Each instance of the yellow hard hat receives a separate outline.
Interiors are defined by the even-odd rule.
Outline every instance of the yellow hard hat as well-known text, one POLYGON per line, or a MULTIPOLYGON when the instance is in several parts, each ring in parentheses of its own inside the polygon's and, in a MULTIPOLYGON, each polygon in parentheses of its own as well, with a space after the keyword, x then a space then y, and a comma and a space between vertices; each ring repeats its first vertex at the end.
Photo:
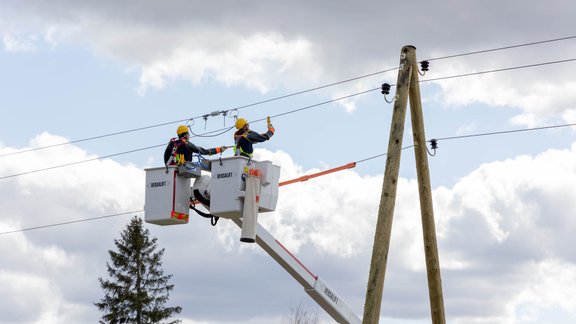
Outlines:
POLYGON ((247 120, 243 118, 238 118, 235 123, 235 127, 238 129, 245 127, 243 126, 247 124, 247 120))
POLYGON ((181 134, 189 132, 189 131, 188 127, 184 125, 180 125, 177 129, 177 135, 181 135, 181 134))

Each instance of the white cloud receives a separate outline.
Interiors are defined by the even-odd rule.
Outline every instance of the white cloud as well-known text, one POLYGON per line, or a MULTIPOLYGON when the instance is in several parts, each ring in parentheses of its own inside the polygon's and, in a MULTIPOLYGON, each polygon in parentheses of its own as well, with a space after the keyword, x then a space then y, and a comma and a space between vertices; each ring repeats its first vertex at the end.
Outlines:
MULTIPOLYGON (((573 94, 576 86, 572 79, 568 65, 573 63, 566 63, 550 66, 488 74, 476 76, 438 81, 443 91, 443 95, 438 100, 448 106, 465 106, 478 103, 505 108, 515 108, 520 110, 519 114, 511 119, 512 123, 529 127, 542 126, 550 122, 556 122, 560 119, 567 122, 574 122, 568 116, 576 107, 573 103, 576 98, 573 94)), ((556 61, 556 57, 541 53, 537 50, 521 57, 500 55, 498 60, 491 61, 473 60, 473 64, 446 62, 439 61, 427 76, 431 78, 456 75, 518 66, 522 66, 524 62, 532 64, 556 61)))
MULTIPOLYGON (((411 4, 376 1, 337 4, 320 1, 304 5, 275 2, 250 2, 234 3, 182 1, 52 1, 2 2, 0 29, 5 51, 39 50, 61 46, 84 46, 103 59, 119 62, 139 75, 139 91, 162 89, 183 80, 196 85, 213 82, 227 86, 240 86, 264 92, 279 88, 300 90, 396 66, 400 47, 410 42, 417 46, 420 59, 552 38, 566 32, 564 23, 573 24, 572 7, 515 1, 491 5, 448 1, 424 5, 415 11, 411 4), (406 14, 419 23, 406 25, 406 14), (545 30, 533 21, 548 21, 545 30), (403 33, 385 33, 401 26, 403 33), (398 13, 382 19, 384 12, 398 13)), ((458 323, 516 323, 545 320, 548 309, 561 310, 573 319, 576 307, 570 292, 574 291, 574 256, 571 243, 576 226, 572 216, 576 165, 574 148, 485 164, 450 188, 435 188, 434 197, 448 320, 458 323)), ((301 289, 257 247, 238 244, 238 227, 222 220, 214 230, 202 219, 181 227, 150 227, 166 248, 166 271, 175 273, 175 302, 186 307, 184 317, 195 323, 270 322, 281 315, 287 296, 305 296, 301 289), (274 285, 260 285, 263 276, 270 276, 274 285), (213 310, 216 304, 229 311, 225 314, 213 310)), ((18 322, 94 322, 99 315, 91 303, 101 296, 95 278, 104 275, 105 253, 124 226, 126 216, 0 236, 3 261, 0 270, 0 294, 18 297, 2 304, 2 315, 18 322), (31 299, 38 307, 31 311, 19 302, 31 299)), ((349 170, 282 188, 277 212, 260 215, 261 222, 324 277, 334 275, 334 286, 361 311, 382 177, 363 177, 349 170)), ((104 160, 0 180, 1 231, 7 231, 142 209, 143 173, 138 167, 104 160)), ((576 110, 570 62, 564 64, 438 82, 442 93, 435 98, 442 105, 462 107, 481 103, 520 111, 510 122, 518 125, 537 126, 560 119, 573 123, 576 110)), ((408 320, 428 317, 422 237, 415 180, 400 178, 387 277, 383 315, 408 320)), ((427 77, 431 78, 566 58, 565 54, 574 52, 572 44, 563 42, 553 46, 532 47, 515 52, 433 62, 427 77)), ((1 158, 0 176, 97 157, 74 145, 1 158)), ((281 166, 284 180, 317 171, 303 168, 286 153, 259 150, 256 157, 275 160, 281 166)), ((328 96, 337 97, 394 81, 394 73, 327 90, 328 96)), ((64 138, 44 133, 29 142, 30 148, 62 142, 64 138)), ((350 111, 356 110, 355 100, 342 103, 350 111)), ((475 129, 475 124, 459 129, 465 134, 475 129)), ((0 147, 2 153, 27 148, 0 147)))
MULTIPOLYGON (((570 149, 546 151, 535 157, 525 156, 483 165, 451 188, 436 188, 434 193, 439 246, 448 319, 458 323, 516 323, 544 317, 548 309, 556 308, 573 315, 576 309, 576 300, 570 297, 575 285, 576 264, 570 244, 576 224, 571 214, 576 193, 576 143, 570 149)), ((2 294, 17 296, 8 306, 13 320, 54 322, 73 321, 99 316, 91 304, 100 297, 95 278, 104 275, 105 252, 124 226, 126 219, 113 219, 4 235, 2 249, 4 262, 0 272, 2 294), (38 305, 35 312, 24 311, 18 301, 31 299, 38 305), (74 308, 82 312, 67 312, 74 308)), ((281 188, 278 207, 275 212, 260 215, 260 222, 292 251, 310 263, 317 273, 330 277, 336 268, 352 282, 361 283, 367 275, 382 178, 360 176, 351 169, 281 188), (341 266, 351 260, 363 260, 364 264, 341 266)), ((4 180, 1 198, 7 216, 0 223, 3 231, 85 218, 142 207, 143 173, 133 166, 104 160, 4 180)), ((212 276, 222 278, 222 285, 234 285, 238 293, 249 290, 251 298, 259 300, 268 293, 252 287, 264 271, 283 273, 254 245, 248 246, 238 242, 238 227, 222 219, 216 228, 219 240, 211 236, 207 222, 202 218, 184 226, 172 227, 151 227, 162 246, 169 247, 164 264, 176 274, 176 303, 194 298, 196 307, 204 307, 201 300, 217 297, 227 305, 226 299, 201 283, 212 276), (252 270, 249 264, 265 261, 272 268, 252 270), (230 266, 236 271, 236 276, 223 280, 230 266), (178 251, 184 247, 187 258, 183 260, 178 251), (190 280, 191 270, 200 281, 190 280)), ((419 279, 425 268, 416 181, 400 178, 394 220, 383 311, 388 316, 403 318, 426 317, 425 282, 419 279), (405 282, 413 282, 409 290, 405 282)), ((50 165, 93 157, 73 144, 27 153, 50 165)), ((282 179, 286 180, 321 170, 304 170, 287 153, 257 150, 256 158, 271 160, 282 167, 282 179)), ((332 284, 344 297, 354 301, 357 308, 361 307, 364 290, 351 289, 338 280, 332 284)), ((29 148, 64 142, 64 138, 44 133, 32 140, 29 148)), ((209 312, 195 317, 185 309, 184 317, 191 317, 190 322, 228 322, 209 312)), ((30 168, 7 157, 1 172, 18 172, 30 168)), ((248 308, 238 321, 255 321, 248 308)), ((277 284, 295 284, 283 274, 277 284)), ((272 312, 261 315, 265 318, 284 315, 272 312)), ((1 148, 1 152, 11 152, 14 148, 1 148)))
POLYGON ((461 323, 519 323, 529 317, 542 318, 542 311, 555 306, 570 314, 576 313, 576 304, 571 298, 562 298, 572 290, 575 260, 569 248, 563 246, 576 228, 571 212, 575 206, 571 198, 576 193, 574 164, 576 157, 576 145, 568 150, 550 150, 534 157, 523 156, 504 161, 485 164, 456 184, 452 190, 441 189, 435 190, 440 229, 441 260, 447 259, 449 264, 457 263, 462 265, 446 272, 444 279, 449 303, 455 296, 449 297, 452 292, 460 291, 468 296, 472 303, 467 306, 459 303, 462 311, 476 301, 491 311, 482 316, 464 316, 461 323), (480 276, 471 275, 477 271, 482 271, 480 276), (478 286, 483 280, 488 286, 478 286))
MULTIPOLYGON (((11 296, 10 301, 2 305, 10 310, 3 313, 3 321, 14 323, 45 323, 84 322, 97 313, 91 302, 97 300, 91 295, 96 291, 97 281, 104 264, 94 260, 104 254, 118 228, 124 224, 123 220, 114 218, 104 221, 94 221, 2 235, 2 254, 5 261, 0 269, 2 276, 0 291, 6 296, 11 296)), ((103 160, 42 172, 4 179, 0 187, 3 218, 0 226, 4 232, 74 221, 142 208, 142 171, 132 166, 122 165, 110 160, 103 160)), ((4 176, 91 158, 86 152, 72 145, 66 145, 21 154, 2 157, 3 161, 0 173, 4 176)), ((65 142, 65 138, 44 133, 30 141, 30 145, 22 150, 65 142)), ((14 152, 14 149, 2 147, 1 152, 14 152)))
MULTIPOLYGON (((252 2, 240 4, 170 1, 163 7, 152 1, 97 2, 50 1, 34 1, 28 6, 3 3, 5 26, 26 26, 24 34, 4 33, 5 48, 11 50, 31 49, 36 45, 29 40, 38 36, 52 46, 59 44, 77 44, 89 48, 98 55, 118 61, 140 74, 138 89, 142 93, 149 89, 162 89, 172 82, 183 80, 196 84, 213 81, 228 86, 242 86, 264 92, 280 87, 299 90, 325 83, 319 80, 336 81, 397 66, 399 49, 408 42, 417 45, 420 59, 425 59, 550 39, 564 35, 566 29, 561 22, 571 22, 571 3, 556 4, 553 9, 548 6, 525 6, 520 0, 498 5, 500 12, 514 12, 517 19, 512 25, 509 18, 493 11, 489 7, 468 3, 455 6, 451 1, 440 2, 417 11, 415 17, 410 4, 367 1, 361 7, 354 3, 341 4, 328 14, 325 7, 334 5, 323 1, 311 4, 256 3, 252 2), (383 42, 373 42, 376 31, 392 30, 403 25, 403 33, 386 33, 383 42), (548 19, 553 22, 544 30, 532 22, 542 19, 543 13, 554 11, 548 19), (405 14, 409 13, 418 24, 405 25, 405 14), (382 20, 382 12, 400 13, 382 20)), ((449 105, 466 105, 477 103, 518 108, 522 111, 514 122, 529 125, 540 125, 574 110, 574 85, 569 63, 527 69, 439 82, 444 93, 441 100, 449 105)), ((433 62, 427 77, 431 78, 568 59, 574 47, 569 39, 564 41, 433 62)), ((380 75, 333 90, 329 96, 336 97, 379 85, 386 76, 380 75)), ((351 99, 342 103, 350 111, 355 110, 355 100, 351 99)))
POLYGON ((34 51, 37 49, 35 45, 37 38, 35 35, 28 35, 19 38, 17 35, 9 34, 5 34, 2 38, 3 43, 5 52, 23 52, 34 51))
POLYGON ((258 33, 248 37, 224 32, 212 32, 202 35, 200 39, 192 35, 187 38, 189 43, 178 46, 165 55, 156 56, 150 63, 143 63, 140 91, 144 92, 149 88, 163 89, 169 81, 181 79, 190 81, 195 84, 212 79, 228 86, 241 85, 266 93, 274 83, 274 79, 290 70, 298 69, 313 74, 315 65, 311 49, 311 44, 304 39, 296 39, 290 40, 277 33, 258 33), (226 49, 219 46, 205 46, 208 43, 227 43, 226 49))

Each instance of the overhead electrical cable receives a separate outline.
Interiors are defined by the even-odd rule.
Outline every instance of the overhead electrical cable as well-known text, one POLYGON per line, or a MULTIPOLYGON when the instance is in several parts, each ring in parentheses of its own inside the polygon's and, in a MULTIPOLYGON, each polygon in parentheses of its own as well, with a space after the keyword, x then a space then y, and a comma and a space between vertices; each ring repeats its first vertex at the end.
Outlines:
MULTIPOLYGON (((154 148, 165 146, 167 144, 158 144, 160 145, 155 145, 123 152, 112 154, 90 159, 73 162, 39 169, 4 176, 0 176, 0 180, 2 180, 15 177, 40 172, 65 167, 78 164, 90 162, 121 155, 137 152, 154 148)), ((372 89, 345 96, 337 98, 320 103, 303 107, 272 116, 273 117, 277 117, 302 111, 335 102, 341 100, 364 94, 373 91, 381 89, 379 88, 372 89)), ((190 137, 208 137, 211 136, 206 134, 218 133, 220 135, 232 129, 233 128, 228 127, 207 132, 203 134, 196 134, 190 137)), ((257 122, 266 119, 261 119, 252 122, 257 122)))
POLYGON ((553 125, 547 126, 537 127, 521 129, 510 130, 480 133, 464 135, 447 137, 439 138, 432 139, 438 141, 446 140, 461 139, 465 138, 478 137, 507 134, 523 132, 532 131, 551 129, 557 128, 572 127, 576 127, 576 123, 570 123, 568 124, 553 125))
POLYGON ((4 154, 0 155, 0 157, 8 156, 40 150, 55 147, 77 143, 87 141, 108 137, 118 135, 124 134, 132 132, 144 130, 157 127, 168 125, 181 122, 180 123, 188 121, 190 119, 179 120, 175 121, 162 123, 128 130, 111 133, 96 136, 80 139, 70 141, 66 142, 48 145, 19 151, 4 154))
POLYGON ((15 233, 33 230, 35 230, 53 227, 71 224, 97 220, 108 218, 116 217, 131 214, 136 214, 144 212, 144 210, 139 210, 135 211, 125 212, 120 213, 102 216, 96 217, 77 220, 63 222, 39 226, 31 227, 15 230, 3 232, 0 232, 0 235, 10 234, 15 233))
MULTIPOLYGON (((549 65, 576 61, 576 58, 545 62, 527 65, 475 72, 435 78, 422 80, 419 80, 420 83, 472 76, 477 75, 500 72, 549 65)), ((0 180, 33 173, 59 168, 82 163, 98 160, 115 156, 127 154, 162 146, 165 144, 161 144, 133 150, 100 157, 92 159, 74 162, 36 170, 10 175, 0 177, 0 180)), ((380 88, 374 88, 368 90, 322 102, 271 116, 272 117, 278 117, 327 104, 337 101, 368 93, 376 90, 380 90, 380 88)), ((223 128, 205 133, 205 134, 209 134, 217 132, 222 132, 217 135, 220 135, 232 129, 233 128, 223 128)), ((209 137, 208 135, 204 135, 194 134, 194 137, 209 137)), ((265 118, 260 119, 252 121, 257 122, 265 120, 265 118)))
MULTIPOLYGON (((283 186, 298 182, 303 182, 317 177, 348 169, 353 168, 358 164, 387 155, 389 153, 383 153, 375 155, 334 168, 303 176, 293 179, 281 182, 278 186, 283 186)), ((521 132, 542 130, 566 127, 572 127, 576 126, 576 122, 567 124, 554 125, 521 129, 501 131, 472 134, 448 137, 435 138, 434 141, 448 140, 497 135, 516 133, 521 132)), ((115 214, 91 218, 65 222, 16 230, 4 232, 0 232, 0 235, 8 234, 58 226, 112 217, 143 212, 143 210, 137 210, 139 211, 134 211, 115 214)), ((401 151, 407 149, 414 147, 414 144, 408 146, 402 147, 401 151)))
POLYGON ((576 38, 576 36, 569 36, 565 37, 557 38, 545 40, 526 43, 507 46, 470 52, 450 55, 428 59, 426 61, 440 60, 453 58, 472 55, 504 50, 523 47, 543 44, 548 43, 574 39, 576 38))
POLYGON ((472 76, 485 74, 501 72, 515 70, 529 68, 555 64, 564 63, 576 61, 576 57, 568 59, 538 63, 518 66, 513 67, 503 68, 496 69, 483 71, 468 73, 442 77, 427 79, 419 80, 420 83, 435 81, 472 76))
MULTIPOLYGON (((19 176, 45 171, 69 166, 103 159, 112 157, 137 152, 163 146, 166 144, 161 144, 108 155, 86 160, 78 161, 54 166, 10 175, 2 176, 0 178, 2 180, 19 176)), ((371 92, 381 88, 374 88, 353 94, 316 104, 307 106, 271 116, 272 117, 278 117, 316 107, 355 96, 371 92)), ((487 133, 466 135, 462 137, 471 137, 501 134, 511 132, 532 131, 537 130, 563 127, 576 126, 576 124, 564 124, 560 125, 557 125, 507 131, 487 133)), ((223 129, 214 130, 200 135, 196 134, 191 137, 197 137, 208 136, 204 134, 229 131, 232 128, 221 128, 223 129)), ((465 74, 463 75, 459 75, 437 78, 433 80, 436 80, 461 77, 473 75, 474 74, 465 74)), ((460 137, 456 136, 454 137, 440 138, 434 140, 442 140, 460 138, 460 137)), ((475 74, 494 72, 498 71, 490 71, 476 72, 475 74)), ((261 119, 255 120, 253 122, 265 121, 266 117, 261 119)), ((419 82, 432 81, 432 78, 427 80, 422 80, 419 82)), ((572 59, 568 61, 574 61, 576 59, 572 59)), ((509 68, 506 70, 515 69, 513 68, 509 68)), ((515 67, 519 69, 523 67, 515 67)))
MULTIPOLYGON (((353 168, 358 164, 382 156, 387 155, 387 153, 372 156, 355 162, 351 162, 341 166, 323 171, 311 174, 306 175, 279 183, 279 186, 283 186, 291 184, 298 182, 303 182, 315 178, 348 169, 353 168)), ((38 226, 3 232, 0 232, 0 235, 10 234, 15 233, 46 228, 59 226, 90 221, 120 216, 124 215, 140 213, 144 212, 144 210, 138 210, 136 211, 126 212, 102 216, 58 223, 46 225, 38 226)), ((401 148, 404 150, 412 147, 415 145, 412 145, 401 148)))
POLYGON ((84 163, 100 160, 107 158, 136 152, 150 149, 163 146, 167 144, 162 144, 158 145, 155 145, 123 152, 102 156, 95 158, 88 159, 54 166, 23 172, 15 174, 8 175, 0 177, 0 180, 16 177, 29 174, 50 170, 56 169, 84 163))
MULTIPOLYGON (((77 143, 119 135, 169 125, 177 123, 181 123, 206 117, 206 114, 184 119, 167 122, 121 131, 100 135, 74 140, 62 143, 55 144, 18 151, 2 154, 0 156, 1 157, 25 153, 38 150, 77 143)), ((244 109, 250 107, 283 99, 330 87, 357 80, 393 71, 399 68, 396 67, 359 76, 328 84, 276 97, 236 107, 221 111, 227 113, 244 109)))
MULTIPOLYGON (((207 114, 194 117, 167 122, 121 131, 79 139, 66 142, 39 147, 9 153, 1 154, 0 157, 15 155, 48 148, 77 143, 113 136, 174 124, 202 118, 206 118, 207 114)), ((239 106, 221 111, 227 113, 235 110, 239 110, 250 107, 287 98, 337 85, 393 71, 399 68, 396 67, 359 76, 320 86, 260 101, 245 105, 239 106)), ((449 55, 441 57, 431 58, 424 61, 430 61, 447 59, 471 55, 511 49, 561 41, 568 40, 576 38, 576 36, 567 36, 558 38, 513 45, 464 53, 449 55)), ((420 82, 435 81, 439 79, 431 79, 420 82)), ((476 74, 489 73, 491 72, 482 72, 476 74)))
MULTIPOLYGON (((576 123, 554 125, 521 129, 501 131, 480 133, 456 136, 436 138, 432 140, 436 141, 459 139, 497 135, 516 133, 530 131, 534 131, 558 128, 567 127, 575 127, 576 123)), ((293 179, 281 182, 278 186, 282 186, 298 182, 302 182, 321 176, 348 169, 353 168, 358 164, 387 155, 387 153, 383 153, 375 155, 331 169, 303 176, 293 179)), ((114 217, 118 216, 143 212, 143 210, 138 210, 136 211, 126 212, 79 220, 64 222, 15 230, 4 232, 0 232, 0 235, 8 234, 52 227, 95 220, 114 217)), ((410 145, 402 148, 401 150, 409 149, 415 145, 410 145)))
MULTIPOLYGON (((520 66, 483 71, 468 73, 422 80, 419 80, 420 83, 472 76, 477 75, 507 71, 549 65, 576 61, 576 58, 552 61, 520 66)), ((63 167, 107 158, 136 152, 161 146, 165 145, 163 144, 152 146, 114 154, 87 160, 79 161, 61 165, 10 175, 0 177, 0 180, 14 177, 63 167)), ((377 90, 381 89, 380 87, 367 90, 349 95, 318 103, 271 116, 275 118, 289 114, 298 112, 341 100, 368 93, 377 90)), ((233 128, 223 128, 205 133, 206 134, 221 132, 217 135, 220 135, 232 129, 233 128)), ((265 120, 266 118, 255 120, 252 122, 259 122, 265 120)), ((205 137, 208 135, 203 135, 195 134, 195 137, 205 137)), ((565 127, 561 125, 560 127, 565 127)))
MULTIPOLYGON (((371 92, 382 89, 379 86, 378 88, 374 88, 360 92, 333 99, 319 103, 292 110, 274 115, 269 116, 272 118, 275 118, 294 113, 301 111, 306 110, 323 105, 350 98, 371 92)), ((254 120, 251 122, 258 122, 266 120, 268 118, 262 118, 260 119, 254 120)))
POLYGON ((337 82, 322 86, 316 87, 311 89, 305 90, 274 98, 261 101, 251 104, 230 109, 230 111, 239 110, 253 106, 265 103, 298 95, 325 88, 337 85, 344 83, 353 81, 372 76, 389 72, 399 69, 397 67, 389 69, 371 73, 337 82))
MULTIPOLYGON (((576 123, 564 124, 511 130, 481 133, 447 137, 432 139, 436 141, 458 139, 506 134, 566 127, 575 127, 576 123)), ((575 61, 576 59, 567 59, 555 61, 479 72, 422 80, 419 82, 427 82, 490 73, 547 65, 575 61)), ((0 232, 0 235, 52 227, 95 220, 120 216, 130 214, 140 213, 144 211, 142 210, 120 213, 85 219, 52 224, 27 228, 5 232, 0 232)), ((307 180, 320 176, 355 167, 359 163, 387 155, 387 153, 376 155, 332 169, 309 175, 306 175, 299 178, 283 182, 284 185, 307 180)), ((427 61, 444 59, 508 49, 576 38, 576 36, 571 36, 544 41, 508 46, 499 48, 454 55, 431 59, 427 61)), ((69 144, 141 130, 191 120, 185 119, 177 121, 165 123, 124 131, 77 140, 28 150, 31 151, 56 146, 69 144)), ((162 146, 163 144, 105 156, 98 158, 75 162, 43 169, 2 177, 0 177, 0 180, 11 177, 58 168, 120 155, 162 146)), ((266 100, 252 104, 239 107, 230 110, 236 110, 312 91, 342 83, 390 71, 386 70, 347 80, 336 83, 266 100)), ((360 94, 371 92, 381 88, 375 88, 356 94, 347 96, 317 104, 301 108, 273 116, 276 117, 296 112, 351 97, 360 94)), ((28 151, 20 151, 2 155, 0 157, 15 154, 22 153, 28 151)), ((411 145, 402 148, 402 150, 415 146, 411 145)), ((263 119, 255 121, 262 121, 263 119)))

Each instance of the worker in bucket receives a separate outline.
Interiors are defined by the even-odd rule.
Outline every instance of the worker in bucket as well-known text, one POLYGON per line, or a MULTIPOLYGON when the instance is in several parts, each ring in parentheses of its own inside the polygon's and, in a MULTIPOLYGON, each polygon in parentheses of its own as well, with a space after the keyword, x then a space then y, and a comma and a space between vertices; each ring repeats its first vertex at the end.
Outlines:
POLYGON ((189 130, 187 126, 182 125, 177 128, 178 138, 172 138, 165 149, 164 156, 164 161, 165 165, 183 165, 187 162, 191 162, 193 153, 198 153, 202 155, 211 155, 221 153, 225 151, 227 147, 223 146, 214 148, 206 149, 196 145, 189 141, 189 130))
POLYGON ((234 139, 235 143, 234 148, 234 156, 244 156, 252 159, 253 151, 253 143, 257 143, 266 141, 270 139, 274 134, 275 130, 270 121, 270 117, 267 117, 267 123, 268 129, 266 133, 261 134, 254 132, 249 129, 249 124, 246 119, 242 118, 237 118, 235 125, 237 130, 234 134, 234 139))

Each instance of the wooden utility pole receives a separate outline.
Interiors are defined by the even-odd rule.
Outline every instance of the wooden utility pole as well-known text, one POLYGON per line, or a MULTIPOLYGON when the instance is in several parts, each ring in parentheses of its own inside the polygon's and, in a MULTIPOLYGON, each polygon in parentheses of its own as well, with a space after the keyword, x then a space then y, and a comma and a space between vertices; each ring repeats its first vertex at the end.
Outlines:
POLYGON ((379 208, 369 276, 363 318, 363 324, 373 324, 378 323, 379 319, 386 266, 388 254, 397 187, 397 184, 402 147, 407 103, 413 65, 410 60, 408 53, 411 48, 407 46, 402 48, 393 109, 393 114, 389 140, 383 184, 379 208))
POLYGON ((364 311, 363 324, 375 324, 379 322, 380 310, 393 218, 404 128, 406 108, 409 94, 410 99, 411 115, 418 182, 428 281, 432 320, 433 324, 445 324, 445 319, 439 262, 433 212, 431 189, 426 146, 418 77, 418 69, 414 46, 406 46, 402 48, 392 122, 382 191, 375 236, 364 311))
POLYGON ((445 324, 445 318, 443 296, 438 252, 433 207, 431 185, 426 144, 423 115, 421 101, 419 83, 418 68, 416 64, 416 57, 414 52, 414 65, 412 71, 409 96, 416 166, 423 233, 428 284, 432 323, 437 324, 445 324))

